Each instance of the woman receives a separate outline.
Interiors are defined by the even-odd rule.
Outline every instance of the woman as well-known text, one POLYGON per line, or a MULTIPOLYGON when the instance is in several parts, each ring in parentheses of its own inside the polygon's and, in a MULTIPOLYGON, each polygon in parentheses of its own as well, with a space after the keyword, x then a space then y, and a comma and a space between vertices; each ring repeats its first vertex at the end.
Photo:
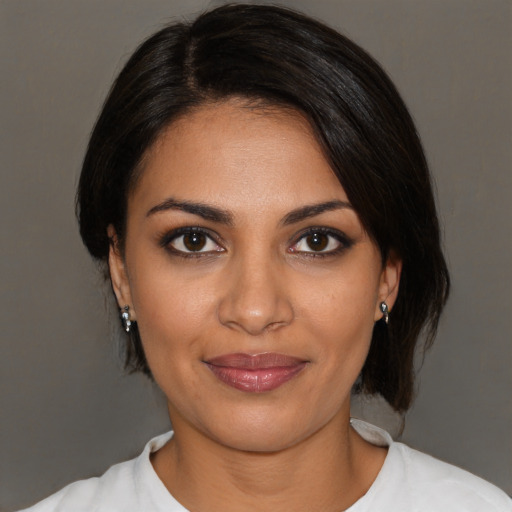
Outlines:
POLYGON ((357 46, 330 29, 299 14, 278 7, 224 6, 203 15, 191 24, 173 24, 154 35, 137 50, 118 77, 91 136, 77 195, 81 235, 91 255, 107 265, 127 336, 127 366, 152 376, 166 395, 174 432, 153 439, 138 459, 114 466, 100 478, 75 483, 31 509, 35 511, 145 510, 190 511, 243 510, 408 510, 512 510, 509 498, 499 490, 476 477, 392 441, 385 431, 349 417, 351 392, 380 393, 396 411, 406 411, 412 400, 414 350, 421 331, 431 343, 448 293, 449 277, 440 247, 438 222, 425 158, 411 118, 391 82, 377 64, 357 46))

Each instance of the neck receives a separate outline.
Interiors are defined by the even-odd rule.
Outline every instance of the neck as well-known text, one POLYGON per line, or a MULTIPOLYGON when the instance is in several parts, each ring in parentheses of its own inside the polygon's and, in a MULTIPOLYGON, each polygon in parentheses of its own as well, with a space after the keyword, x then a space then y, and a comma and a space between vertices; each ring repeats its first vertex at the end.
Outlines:
POLYGON ((290 447, 276 452, 249 452, 233 449, 215 442, 197 430, 182 426, 180 421, 174 421, 175 435, 174 439, 155 454, 152 460, 155 470, 172 495, 190 511, 233 512, 245 509, 256 511, 304 511, 317 510, 338 512, 347 508, 364 495, 377 475, 385 458, 385 450, 368 444, 350 427, 348 414, 335 417, 318 432, 290 447))

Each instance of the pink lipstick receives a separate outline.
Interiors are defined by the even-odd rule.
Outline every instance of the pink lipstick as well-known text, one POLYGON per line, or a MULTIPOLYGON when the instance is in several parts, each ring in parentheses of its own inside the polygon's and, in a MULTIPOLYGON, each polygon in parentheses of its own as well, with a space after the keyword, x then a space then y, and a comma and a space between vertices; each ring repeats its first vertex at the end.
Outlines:
POLYGON ((290 356, 274 353, 265 353, 253 355, 240 353, 233 353, 219 356, 205 361, 206 365, 220 381, 236 389, 243 391, 257 393, 274 390, 293 378, 305 368, 307 361, 290 356))

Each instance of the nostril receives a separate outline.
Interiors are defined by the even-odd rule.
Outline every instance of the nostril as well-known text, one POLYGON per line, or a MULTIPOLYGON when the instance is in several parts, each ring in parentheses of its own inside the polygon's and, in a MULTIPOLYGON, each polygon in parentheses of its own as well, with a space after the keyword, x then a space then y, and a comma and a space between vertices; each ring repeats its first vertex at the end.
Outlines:
POLYGON ((231 297, 227 297, 219 304, 218 315, 219 322, 229 328, 234 329, 242 330, 252 335, 259 335, 269 331, 273 331, 289 324, 293 319, 293 309, 290 302, 283 297, 275 297, 274 300, 267 300, 258 306, 253 302, 249 303, 241 298, 231 297))
POLYGON ((253 251, 239 256, 230 268, 223 283, 223 291, 218 303, 218 316, 219 322, 229 328, 241 330, 254 336, 283 327, 291 322, 294 316, 288 282, 272 262, 271 256, 257 251, 253 251))

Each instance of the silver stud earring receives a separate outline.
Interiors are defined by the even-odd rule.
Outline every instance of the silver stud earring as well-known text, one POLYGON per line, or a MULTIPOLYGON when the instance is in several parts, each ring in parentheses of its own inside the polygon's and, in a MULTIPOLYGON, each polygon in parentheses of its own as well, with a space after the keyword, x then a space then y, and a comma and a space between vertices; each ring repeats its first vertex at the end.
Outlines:
POLYGON ((389 309, 387 304, 384 301, 380 303, 380 310, 383 314, 383 318, 386 324, 389 324, 389 309))
POLYGON ((132 322, 130 316, 129 309, 130 309, 128 305, 125 305, 123 309, 121 311, 121 321, 123 328, 126 332, 127 333, 129 333, 131 328, 132 322))

